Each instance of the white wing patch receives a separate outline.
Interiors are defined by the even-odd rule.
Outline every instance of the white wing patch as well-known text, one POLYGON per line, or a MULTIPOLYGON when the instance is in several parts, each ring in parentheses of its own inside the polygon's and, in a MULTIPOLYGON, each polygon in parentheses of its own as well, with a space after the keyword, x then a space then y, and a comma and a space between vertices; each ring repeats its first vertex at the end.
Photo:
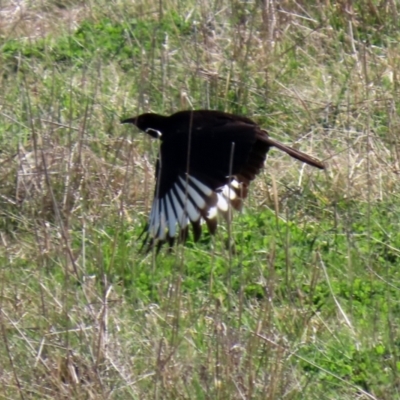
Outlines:
POLYGON ((186 190, 186 194, 176 182, 173 187, 178 194, 180 202, 184 209, 187 213, 190 220, 190 221, 195 222, 200 218, 200 214, 199 210, 195 207, 192 200, 189 195, 188 191, 186 190))
MULTIPOLYGON (((182 177, 179 177, 179 179, 184 188, 187 188, 187 191, 189 196, 193 201, 196 205, 198 209, 204 209, 206 205, 206 203, 204 199, 193 187, 190 183, 185 181, 182 177)), ((210 188, 205 187, 208 189, 210 188)))
POLYGON ((205 185, 200 181, 194 177, 193 176, 189 176, 190 181, 192 181, 202 193, 206 196, 211 196, 212 192, 213 193, 212 189, 211 189, 205 185))
POLYGON ((166 204, 166 208, 168 225, 169 236, 171 237, 175 237, 176 231, 176 215, 172 206, 170 198, 170 194, 168 194, 165 199, 166 204))
POLYGON ((240 195, 241 184, 234 179, 228 184, 220 188, 215 191, 195 177, 181 174, 170 190, 161 199, 156 197, 154 198, 149 218, 148 233, 148 239, 153 243, 161 243, 168 240, 172 243, 177 233, 177 225, 181 233, 186 230, 190 222, 196 229, 201 230, 201 224, 206 223, 211 233, 215 232, 217 215, 220 213, 227 219, 230 204, 238 210, 237 204, 241 204, 242 197, 240 195))
POLYGON ((225 185, 223 188, 222 192, 223 196, 229 199, 229 200, 233 200, 237 198, 237 196, 233 188, 235 187, 231 184, 232 185, 225 185))

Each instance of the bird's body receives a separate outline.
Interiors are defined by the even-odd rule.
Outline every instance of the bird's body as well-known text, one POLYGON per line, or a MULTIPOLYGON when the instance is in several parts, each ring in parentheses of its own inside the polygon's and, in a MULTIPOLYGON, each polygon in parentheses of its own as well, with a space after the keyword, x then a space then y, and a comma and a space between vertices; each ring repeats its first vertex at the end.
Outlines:
POLYGON ((201 233, 201 219, 206 222, 211 233, 215 232, 217 211, 227 215, 229 204, 239 210, 243 199, 247 196, 247 189, 249 184, 261 170, 270 147, 274 146, 286 152, 291 156, 323 170, 324 165, 314 158, 271 139, 265 131, 249 118, 217 111, 203 110, 181 111, 167 117, 149 113, 126 119, 121 123, 131 123, 151 136, 161 140, 160 152, 156 167, 156 177, 157 183, 149 223, 147 236, 150 246, 156 243, 160 245, 166 241, 173 242, 179 225, 180 238, 185 240, 189 222, 192 223, 195 241, 199 238, 201 233))

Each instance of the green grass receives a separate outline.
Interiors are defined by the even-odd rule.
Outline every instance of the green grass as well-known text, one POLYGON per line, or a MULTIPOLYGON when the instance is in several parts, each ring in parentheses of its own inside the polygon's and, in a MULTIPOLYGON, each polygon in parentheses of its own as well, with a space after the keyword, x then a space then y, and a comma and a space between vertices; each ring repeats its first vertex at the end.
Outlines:
POLYGON ((0 399, 46 399, 76 398, 143 399, 400 399, 400 285, 399 116, 399 7, 395 2, 297 3, 214 1, 203 3, 179 0, 136 2, 124 1, 58 2, 46 0, 16 12, 11 1, 4 5, 4 22, 0 27, 0 141, 0 366, 0 399), (325 160, 328 171, 315 171, 271 150, 265 170, 254 182, 242 213, 236 213, 230 227, 222 220, 215 238, 204 232, 201 240, 157 255, 140 253, 142 231, 151 205, 157 142, 118 123, 124 117, 147 111, 167 113, 188 107, 217 109, 249 115, 268 129, 271 135, 325 160))

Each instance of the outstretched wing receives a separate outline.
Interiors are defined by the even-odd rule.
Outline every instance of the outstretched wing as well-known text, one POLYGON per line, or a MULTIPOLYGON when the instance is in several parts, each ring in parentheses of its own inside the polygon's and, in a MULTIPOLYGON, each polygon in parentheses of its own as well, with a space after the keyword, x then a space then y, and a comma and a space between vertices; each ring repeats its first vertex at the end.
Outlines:
POLYGON ((217 225, 217 214, 221 213, 227 217, 230 204, 236 209, 240 209, 243 200, 247 195, 247 189, 249 182, 253 180, 263 166, 269 145, 256 139, 257 127, 247 123, 229 122, 215 127, 206 127, 184 134, 169 135, 164 138, 162 143, 156 169, 156 178, 157 182, 145 240, 149 250, 155 243, 159 246, 165 242, 173 243, 176 236, 181 240, 186 240, 189 224, 193 226, 194 239, 198 240, 201 234, 201 224, 205 222, 211 234, 215 232, 217 225))

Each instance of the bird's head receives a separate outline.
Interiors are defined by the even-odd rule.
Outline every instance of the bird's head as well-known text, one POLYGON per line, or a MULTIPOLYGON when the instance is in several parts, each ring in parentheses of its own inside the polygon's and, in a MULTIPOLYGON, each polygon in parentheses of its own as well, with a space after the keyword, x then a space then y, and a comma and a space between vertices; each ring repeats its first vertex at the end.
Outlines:
POLYGON ((121 121, 121 123, 131 123, 144 132, 155 138, 161 138, 162 134, 163 125, 166 117, 157 114, 149 113, 145 113, 135 117, 129 118, 121 121))

